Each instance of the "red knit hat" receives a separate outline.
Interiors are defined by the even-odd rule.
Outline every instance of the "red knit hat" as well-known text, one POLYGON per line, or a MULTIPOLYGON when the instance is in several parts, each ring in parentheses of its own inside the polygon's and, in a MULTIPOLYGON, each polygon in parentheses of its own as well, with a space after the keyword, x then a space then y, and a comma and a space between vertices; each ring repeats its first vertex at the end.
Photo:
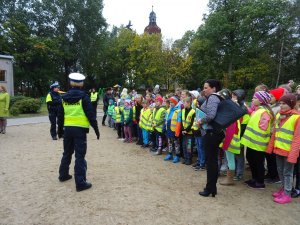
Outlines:
POLYGON ((287 94, 283 96, 279 99, 279 102, 283 102, 287 104, 292 109, 294 109, 295 105, 296 105, 297 99, 295 95, 293 94, 287 94))
POLYGON ((163 102, 163 98, 160 96, 158 96, 154 99, 159 102, 160 102, 161 105, 163 102))
POLYGON ((270 94, 273 95, 277 102, 281 97, 282 97, 285 91, 285 89, 283 88, 276 88, 278 89, 274 89, 270 91, 270 94))
POLYGON ((177 97, 173 96, 169 98, 170 102, 171 102, 175 105, 177 105, 179 100, 178 99, 177 97))

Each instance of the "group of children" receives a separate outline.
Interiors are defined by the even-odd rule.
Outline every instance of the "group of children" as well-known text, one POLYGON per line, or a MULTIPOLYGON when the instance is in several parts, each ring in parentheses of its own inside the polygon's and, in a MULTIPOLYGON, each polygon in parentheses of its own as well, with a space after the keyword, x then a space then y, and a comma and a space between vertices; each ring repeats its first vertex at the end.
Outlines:
MULTIPOLYGON (((245 105, 245 90, 239 89, 232 92, 225 88, 218 93, 223 99, 231 99, 248 112, 224 130, 225 137, 220 147, 220 169, 223 161, 227 170, 226 177, 220 181, 220 185, 233 185, 235 180, 242 180, 245 168, 245 150, 252 177, 244 183, 249 187, 256 189, 265 189, 265 181, 281 183, 281 187, 277 192, 273 193, 274 201, 278 203, 283 204, 291 202, 291 197, 300 197, 300 169, 299 160, 300 138, 300 86, 297 87, 298 93, 293 94, 283 87, 268 91, 266 85, 259 85, 255 90, 251 105, 245 105), (267 162, 268 174, 265 176, 265 161, 267 162), (293 189, 293 182, 294 174, 296 178, 296 183, 293 189)), ((202 138, 205 132, 205 124, 199 122, 206 116, 200 109, 201 105, 205 103, 206 99, 199 92, 177 89, 175 93, 164 96, 147 93, 145 97, 137 94, 133 97, 122 99, 110 100, 108 109, 109 127, 117 129, 118 139, 130 144, 134 141, 144 149, 149 147, 153 155, 161 155, 164 149, 167 153, 163 160, 175 163, 181 162, 186 165, 191 165, 193 161, 193 154, 197 153, 197 161, 193 165, 194 170, 205 170, 205 155, 202 138)))

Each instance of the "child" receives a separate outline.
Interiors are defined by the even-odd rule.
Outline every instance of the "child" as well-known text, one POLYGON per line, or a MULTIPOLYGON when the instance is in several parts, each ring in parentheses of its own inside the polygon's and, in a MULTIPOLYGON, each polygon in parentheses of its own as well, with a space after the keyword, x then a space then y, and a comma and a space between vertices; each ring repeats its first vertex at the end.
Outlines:
POLYGON ((134 109, 135 109, 133 114, 134 120, 134 130, 136 130, 137 136, 137 140, 136 144, 139 145, 143 145, 143 137, 142 130, 139 125, 140 120, 141 116, 141 111, 143 108, 143 96, 139 94, 136 94, 135 99, 135 104, 134 109))
POLYGON ((247 126, 244 134, 241 140, 241 144, 247 147, 247 152, 246 157, 248 161, 251 171, 252 175, 252 179, 244 182, 251 188, 258 189, 265 189, 264 178, 264 170, 265 152, 270 139, 271 129, 271 125, 273 121, 274 117, 272 111, 268 105, 272 97, 265 91, 259 91, 255 92, 252 100, 252 104, 257 110, 252 112, 250 119, 247 126))
POLYGON ((123 138, 124 134, 123 125, 122 126, 123 120, 123 112, 122 108, 123 108, 121 105, 121 99, 118 99, 117 103, 116 101, 116 106, 114 108, 114 113, 113 117, 115 118, 115 125, 117 130, 118 138, 119 139, 121 140, 123 138))
MULTIPOLYGON (((280 182, 280 181, 277 170, 276 159, 276 154, 268 154, 266 153, 265 155, 267 163, 267 173, 265 176, 265 181, 268 183, 276 183, 280 182)), ((279 103, 279 99, 285 94, 286 90, 283 88, 278 88, 270 91, 271 98, 270 105, 271 108, 275 116, 277 114, 280 108, 279 103)))
POLYGON ((110 128, 113 128, 114 127, 114 123, 112 119, 114 111, 114 101, 113 99, 109 99, 109 104, 107 113, 108 115, 108 123, 110 128))
POLYGON ((149 118, 151 114, 151 110, 150 110, 148 101, 147 100, 143 100, 142 105, 143 105, 143 109, 141 110, 139 122, 139 126, 142 131, 143 143, 141 147, 144 148, 149 147, 149 131, 148 133, 149 127, 149 118))
POLYGON ((192 128, 193 133, 195 140, 197 148, 197 156, 198 156, 196 164, 194 165, 193 166, 196 172, 197 171, 201 170, 201 171, 205 170, 205 154, 203 146, 203 140, 202 135, 203 137, 204 132, 201 128, 201 125, 198 124, 198 121, 205 115, 200 109, 201 105, 205 102, 206 98, 204 97, 200 97, 197 102, 197 106, 195 116, 194 122, 192 128))
POLYGON ((187 165, 191 165, 192 163, 192 142, 193 136, 192 129, 191 129, 194 122, 195 115, 195 111, 192 107, 192 101, 191 97, 186 97, 184 100, 184 109, 182 110, 181 127, 183 137, 182 140, 183 151, 184 155, 184 159, 183 164, 187 165))
POLYGON ((271 139, 268 146, 267 153, 271 153, 273 152, 276 154, 277 168, 280 179, 282 182, 282 187, 276 192, 272 194, 276 203, 283 204, 289 203, 293 200, 291 198, 291 194, 293 183, 293 173, 294 165, 297 161, 299 155, 300 143, 300 115, 294 108, 296 104, 296 96, 292 94, 288 94, 283 96, 279 99, 280 107, 280 111, 276 116, 276 120, 271 139))
MULTIPOLYGON (((241 143, 240 148, 240 154, 235 154, 236 174, 233 178, 234 181, 239 181, 243 179, 244 173, 245 163, 245 159, 244 148, 245 148, 241 143)), ((245 90, 241 89, 237 89, 232 92, 232 100, 235 102, 247 112, 247 108, 245 102, 245 98, 246 94, 245 90)), ((241 139, 245 131, 247 125, 249 121, 250 117, 249 113, 247 113, 240 119, 241 127, 240 137, 241 139)))
POLYGON ((124 130, 125 138, 124 143, 131 143, 132 141, 132 130, 133 120, 132 122, 133 116, 133 112, 130 99, 126 99, 125 102, 125 106, 123 111, 124 119, 123 123, 124 125, 124 130))
POLYGON ((152 116, 153 122, 152 120, 152 125, 155 135, 155 140, 153 143, 153 148, 157 149, 156 150, 155 155, 161 155, 162 153, 162 135, 163 135, 162 131, 164 123, 164 119, 165 117, 166 111, 164 107, 162 107, 163 101, 162 97, 161 96, 157 96, 155 99, 155 108, 153 112, 153 118, 152 116))
POLYGON ((165 118, 165 124, 164 128, 168 141, 168 150, 169 154, 163 159, 166 161, 171 160, 173 159, 173 163, 176 163, 180 161, 180 150, 179 139, 181 124, 181 112, 180 105, 178 105, 178 99, 176 96, 172 96, 174 97, 169 98, 170 104, 170 108, 167 110, 165 118), (175 153, 174 160, 173 157, 173 151, 175 153))

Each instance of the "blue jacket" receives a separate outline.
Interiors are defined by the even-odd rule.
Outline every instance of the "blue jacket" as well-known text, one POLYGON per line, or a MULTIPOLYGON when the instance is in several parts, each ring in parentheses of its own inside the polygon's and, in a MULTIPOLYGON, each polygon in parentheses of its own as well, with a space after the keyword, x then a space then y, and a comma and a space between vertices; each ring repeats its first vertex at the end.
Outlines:
POLYGON ((170 113, 166 113, 165 121, 166 121, 164 128, 165 133, 168 139, 169 138, 174 138, 175 136, 175 132, 171 131, 170 126, 171 128, 171 120, 174 113, 174 111, 179 109, 180 110, 178 114, 177 115, 177 123, 181 123, 181 109, 180 105, 178 105, 172 108, 170 108, 170 113))

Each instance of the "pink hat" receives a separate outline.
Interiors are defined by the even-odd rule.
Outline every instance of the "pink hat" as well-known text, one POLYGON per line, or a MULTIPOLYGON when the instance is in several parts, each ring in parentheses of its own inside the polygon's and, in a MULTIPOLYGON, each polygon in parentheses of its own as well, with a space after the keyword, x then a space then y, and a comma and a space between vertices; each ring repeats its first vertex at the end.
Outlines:
POLYGON ((163 98, 160 96, 158 96, 154 99, 159 102, 160 102, 161 105, 163 102, 163 98))
POLYGON ((269 93, 265 91, 257 91, 259 92, 255 92, 254 95, 259 101, 262 105, 266 105, 270 103, 271 99, 271 97, 269 93))

